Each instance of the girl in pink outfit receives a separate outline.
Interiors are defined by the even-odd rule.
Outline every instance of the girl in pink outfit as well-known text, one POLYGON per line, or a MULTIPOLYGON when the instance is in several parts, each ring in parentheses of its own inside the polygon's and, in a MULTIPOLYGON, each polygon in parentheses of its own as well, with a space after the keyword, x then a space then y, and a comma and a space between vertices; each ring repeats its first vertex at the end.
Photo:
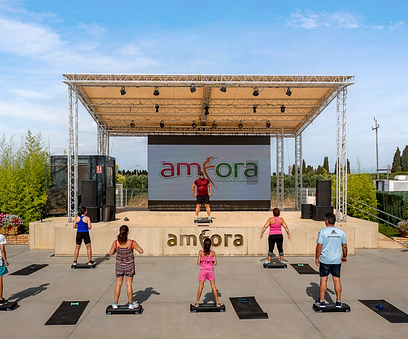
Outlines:
POLYGON ((200 272, 198 277, 199 281, 199 287, 195 304, 192 305, 199 308, 199 303, 204 285, 204 282, 208 279, 210 282, 211 286, 215 299, 217 307, 221 307, 223 304, 219 303, 218 294, 215 284, 214 266, 218 265, 215 252, 211 250, 211 241, 209 238, 205 238, 203 245, 203 250, 200 250, 199 253, 197 263, 200 267, 200 272))
POLYGON ((275 244, 276 242, 281 262, 284 263, 283 240, 282 229, 280 228, 284 227, 290 241, 292 236, 290 236, 289 229, 284 220, 284 219, 279 217, 281 211, 277 208, 273 208, 273 213, 274 217, 269 218, 265 224, 261 232, 260 237, 262 240, 263 234, 268 227, 270 228, 268 240, 269 248, 267 265, 271 261, 275 244))

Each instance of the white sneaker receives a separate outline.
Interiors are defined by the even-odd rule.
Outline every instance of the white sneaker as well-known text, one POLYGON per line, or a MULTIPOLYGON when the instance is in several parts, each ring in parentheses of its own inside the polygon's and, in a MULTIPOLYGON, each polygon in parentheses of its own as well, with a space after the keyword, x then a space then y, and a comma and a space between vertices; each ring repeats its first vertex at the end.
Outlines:
POLYGON ((112 305, 113 310, 114 309, 118 309, 118 304, 114 303, 112 305))
POLYGON ((198 220, 199 217, 197 216, 195 216, 195 220, 198 220))
POLYGON ((134 302, 130 304, 129 302, 128 307, 130 309, 134 309, 139 307, 139 304, 135 302, 134 302))

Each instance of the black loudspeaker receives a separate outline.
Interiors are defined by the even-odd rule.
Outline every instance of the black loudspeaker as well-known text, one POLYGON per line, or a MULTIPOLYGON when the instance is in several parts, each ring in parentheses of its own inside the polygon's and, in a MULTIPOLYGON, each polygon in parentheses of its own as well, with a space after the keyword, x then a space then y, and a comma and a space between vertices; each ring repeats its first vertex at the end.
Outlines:
POLYGON ((87 215, 90 219, 92 224, 93 223, 97 223, 100 222, 99 215, 100 215, 99 211, 99 207, 87 207, 87 215))
POLYGON ((311 207, 313 205, 309 204, 301 204, 301 219, 311 219, 311 212, 312 214, 311 207))
POLYGON ((316 206, 331 206, 331 181, 329 180, 317 180, 316 183, 316 206))
POLYGON ((324 221, 325 219, 325 215, 328 213, 333 213, 333 206, 318 206, 312 205, 312 219, 315 221, 324 221))
POLYGON ((81 183, 81 205, 86 207, 91 206, 97 206, 97 181, 95 180, 82 180, 81 183))

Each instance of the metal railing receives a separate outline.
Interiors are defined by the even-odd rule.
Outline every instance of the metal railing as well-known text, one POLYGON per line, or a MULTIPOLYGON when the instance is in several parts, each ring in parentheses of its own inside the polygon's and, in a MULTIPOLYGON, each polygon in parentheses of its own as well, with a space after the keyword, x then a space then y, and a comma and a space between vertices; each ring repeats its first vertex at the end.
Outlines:
MULTIPOLYGON (((395 228, 401 231, 406 232, 407 230, 374 214, 362 209, 350 204, 348 200, 350 200, 357 203, 369 208, 381 214, 386 215, 392 218, 400 221, 404 221, 404 219, 398 217, 374 207, 352 198, 348 197, 347 202, 347 205, 351 208, 355 209, 372 217, 378 221, 380 221, 386 224, 387 224, 388 230, 388 238, 389 236, 389 228, 390 226, 395 228)), ((408 247, 407 245, 402 243, 402 245, 408 247)))

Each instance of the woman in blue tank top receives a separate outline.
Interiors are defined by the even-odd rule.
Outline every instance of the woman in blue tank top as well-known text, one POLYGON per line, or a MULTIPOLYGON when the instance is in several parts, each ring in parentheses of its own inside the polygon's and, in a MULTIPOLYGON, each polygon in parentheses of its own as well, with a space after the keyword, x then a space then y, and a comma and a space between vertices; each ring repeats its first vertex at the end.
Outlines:
POLYGON ((91 266, 95 263, 92 260, 92 255, 91 242, 90 238, 89 231, 92 227, 90 218, 85 214, 87 214, 86 207, 80 207, 79 210, 78 215, 75 220, 73 226, 75 228, 77 228, 76 243, 76 247, 74 253, 74 259, 73 266, 77 265, 77 260, 82 242, 83 239, 87 249, 88 260, 88 265, 91 266))

